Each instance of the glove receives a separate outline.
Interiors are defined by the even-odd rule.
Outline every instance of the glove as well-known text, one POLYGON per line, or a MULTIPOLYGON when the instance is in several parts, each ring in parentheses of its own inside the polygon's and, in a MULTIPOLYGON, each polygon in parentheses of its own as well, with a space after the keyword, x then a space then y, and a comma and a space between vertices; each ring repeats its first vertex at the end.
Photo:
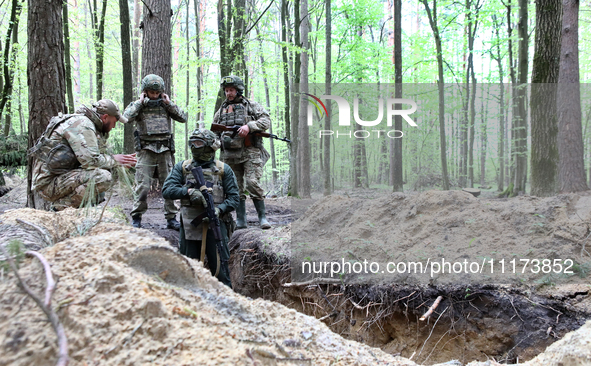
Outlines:
POLYGON ((207 207, 207 202, 204 197, 202 193, 197 189, 189 189, 188 193, 190 197, 190 200, 192 204, 201 204, 204 208, 207 207))
MULTIPOLYGON (((219 218, 221 214, 221 208, 220 210, 217 206, 215 209, 215 214, 217 218, 219 218)), ((204 217, 202 221, 205 223, 209 223, 209 217, 204 217)))

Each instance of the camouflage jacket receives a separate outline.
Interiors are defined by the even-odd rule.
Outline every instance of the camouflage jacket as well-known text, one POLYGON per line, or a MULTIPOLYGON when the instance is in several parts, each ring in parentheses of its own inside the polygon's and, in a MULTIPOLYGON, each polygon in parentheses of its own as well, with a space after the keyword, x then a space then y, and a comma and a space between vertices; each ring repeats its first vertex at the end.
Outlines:
MULTIPOLYGON (((80 164, 80 169, 94 169, 98 168, 110 170, 118 164, 111 155, 106 154, 106 142, 108 134, 102 134, 102 122, 97 115, 92 112, 85 115, 77 114, 63 122, 55 129, 49 138, 53 140, 59 141, 70 146, 80 164)), ((48 167, 41 161, 37 161, 34 167, 32 187, 33 191, 40 189, 51 182, 56 175, 49 172, 48 167)), ((75 112, 80 113, 81 109, 75 112)))
MULTIPOLYGON (((246 147, 238 154, 224 148, 224 136, 232 133, 229 132, 221 133, 216 132, 222 141, 222 150, 220 159, 229 164, 237 164, 248 160, 252 160, 254 156, 257 158, 263 154, 261 158, 264 164, 268 158, 268 153, 264 148, 262 142, 262 138, 258 137, 254 138, 255 142, 255 146, 246 147)), ((250 101, 243 97, 238 101, 245 107, 248 120, 246 124, 249 128, 250 132, 263 132, 270 128, 271 122, 269 114, 260 104, 254 101, 250 101)), ((220 108, 214 115, 213 123, 220 124, 225 124, 220 114, 226 113, 231 103, 225 100, 220 108)), ((237 134, 234 139, 241 139, 237 134)))
POLYGON ((148 99, 143 103, 139 100, 134 101, 128 105, 123 114, 127 118, 129 122, 136 122, 136 129, 141 140, 141 148, 150 150, 156 153, 160 153, 166 151, 171 150, 171 136, 172 132, 171 125, 171 119, 183 123, 187 123, 187 113, 171 101, 168 105, 162 102, 156 107, 151 107, 147 105, 148 99), (151 122, 156 122, 157 131, 151 126, 151 122))

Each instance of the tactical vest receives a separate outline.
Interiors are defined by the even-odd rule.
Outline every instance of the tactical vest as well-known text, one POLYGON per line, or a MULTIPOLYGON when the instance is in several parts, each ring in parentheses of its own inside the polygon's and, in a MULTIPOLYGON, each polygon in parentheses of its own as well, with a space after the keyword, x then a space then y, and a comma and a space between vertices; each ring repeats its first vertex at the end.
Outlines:
POLYGON ((155 103, 152 106, 149 102, 141 111, 142 115, 143 115, 141 119, 137 120, 137 129, 141 138, 162 136, 163 139, 169 137, 171 133, 171 123, 167 111, 159 103, 155 103))
MULTIPOLYGON (((202 223, 195 227, 191 225, 191 221, 204 212, 205 208, 200 204, 192 204, 189 199, 181 199, 181 215, 183 222, 183 227, 185 231, 185 238, 189 240, 201 240, 202 234, 202 223)), ((215 165, 202 170, 206 183, 212 183, 212 189, 213 199, 215 205, 221 204, 225 198, 222 182, 224 174, 224 163, 215 159, 215 165)), ((190 171, 194 167, 192 158, 182 163, 182 171, 186 182, 186 186, 197 189, 195 179, 190 171)))
POLYGON ((80 114, 68 114, 64 115, 60 113, 58 116, 52 117, 45 131, 33 147, 29 150, 28 154, 37 159, 44 162, 47 166, 48 170, 51 174, 60 175, 77 168, 81 165, 70 145, 64 142, 64 138, 56 139, 51 139, 51 135, 60 124, 75 116, 80 116, 80 114))

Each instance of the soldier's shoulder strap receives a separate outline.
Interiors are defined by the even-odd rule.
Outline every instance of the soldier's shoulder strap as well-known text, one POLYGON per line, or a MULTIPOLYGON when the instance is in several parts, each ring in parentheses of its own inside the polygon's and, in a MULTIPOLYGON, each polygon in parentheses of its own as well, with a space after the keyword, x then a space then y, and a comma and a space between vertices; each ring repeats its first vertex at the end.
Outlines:
POLYGON ((56 128, 62 123, 75 116, 79 116, 79 114, 64 114, 61 113, 57 116, 55 116, 51 118, 49 123, 44 133, 44 135, 48 138, 49 138, 56 128))
POLYGON ((191 172, 190 171, 190 166, 192 165, 193 161, 193 159, 183 160, 182 165, 183 173, 191 172))
POLYGON ((217 168, 219 172, 220 178, 223 178, 224 176, 224 167, 225 163, 221 161, 217 160, 215 160, 216 168, 217 168))

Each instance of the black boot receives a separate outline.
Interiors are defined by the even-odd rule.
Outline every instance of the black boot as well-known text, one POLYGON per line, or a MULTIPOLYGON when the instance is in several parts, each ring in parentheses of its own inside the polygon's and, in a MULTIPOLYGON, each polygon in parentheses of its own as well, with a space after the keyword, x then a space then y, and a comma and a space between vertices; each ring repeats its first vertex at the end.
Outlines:
POLYGON ((259 221, 261 230, 262 229, 270 229, 271 227, 270 223, 267 221, 266 216, 266 210, 264 202, 264 200, 253 200, 254 205, 258 214, 259 221))
POLYGON ((180 223, 174 217, 172 218, 167 220, 167 229, 172 229, 178 231, 180 230, 180 223))
POLYGON ((132 216, 132 226, 136 228, 140 228, 142 227, 141 222, 141 216, 137 215, 139 216, 132 216))
POLYGON ((246 213, 245 201, 241 199, 239 205, 236 209, 237 223, 236 229, 242 229, 247 228, 246 213))

